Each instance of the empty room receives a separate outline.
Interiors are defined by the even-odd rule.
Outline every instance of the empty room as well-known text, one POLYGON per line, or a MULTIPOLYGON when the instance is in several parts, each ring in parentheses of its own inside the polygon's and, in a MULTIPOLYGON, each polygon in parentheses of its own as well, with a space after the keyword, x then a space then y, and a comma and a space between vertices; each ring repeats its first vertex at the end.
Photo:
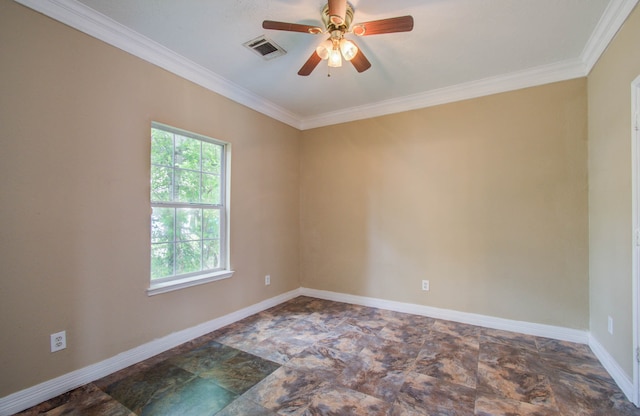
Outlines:
POLYGON ((637 0, 446 0, 164 1, 150 0, 0 0, 0 374, 0 416, 7 415, 640 415, 640 58, 640 11, 637 0))

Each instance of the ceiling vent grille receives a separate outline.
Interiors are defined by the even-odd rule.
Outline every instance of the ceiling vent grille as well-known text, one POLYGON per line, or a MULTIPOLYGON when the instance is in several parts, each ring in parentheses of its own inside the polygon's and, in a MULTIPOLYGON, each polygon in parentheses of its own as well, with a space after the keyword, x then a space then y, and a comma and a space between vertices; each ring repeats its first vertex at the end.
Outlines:
POLYGON ((283 48, 263 35, 244 43, 243 45, 253 51, 267 60, 269 60, 283 55, 287 53, 283 48))

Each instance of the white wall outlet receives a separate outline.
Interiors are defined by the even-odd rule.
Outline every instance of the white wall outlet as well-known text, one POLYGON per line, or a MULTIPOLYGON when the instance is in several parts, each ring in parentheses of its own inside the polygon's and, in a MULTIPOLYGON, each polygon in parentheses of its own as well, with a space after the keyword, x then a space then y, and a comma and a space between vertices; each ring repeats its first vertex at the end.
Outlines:
POLYGON ((66 331, 60 331, 62 332, 55 333, 50 335, 50 342, 51 352, 54 352, 62 350, 66 348, 66 331))
POLYGON ((425 291, 429 291, 430 287, 429 284, 429 280, 422 280, 422 290, 425 291))
POLYGON ((267 285, 267 286, 271 284, 271 279, 270 275, 266 275, 265 278, 265 285, 267 285))
POLYGON ((613 334, 613 318, 610 316, 608 316, 608 332, 611 334, 613 334))

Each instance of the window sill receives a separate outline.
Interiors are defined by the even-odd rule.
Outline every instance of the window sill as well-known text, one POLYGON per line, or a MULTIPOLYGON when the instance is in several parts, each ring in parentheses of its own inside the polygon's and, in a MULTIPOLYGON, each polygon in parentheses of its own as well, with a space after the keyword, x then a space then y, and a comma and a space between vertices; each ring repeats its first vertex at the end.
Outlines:
POLYGON ((220 271, 203 275, 187 277, 187 278, 156 284, 151 284, 147 291, 147 295, 151 296, 169 292, 185 288, 203 284, 232 277, 234 270, 223 270, 225 271, 220 271))

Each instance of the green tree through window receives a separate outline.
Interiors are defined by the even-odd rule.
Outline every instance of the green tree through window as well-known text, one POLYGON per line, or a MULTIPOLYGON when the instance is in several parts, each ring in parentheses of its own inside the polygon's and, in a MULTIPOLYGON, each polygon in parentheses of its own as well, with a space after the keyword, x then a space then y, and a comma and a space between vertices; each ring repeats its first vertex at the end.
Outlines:
POLYGON ((151 127, 151 191, 150 195, 152 208, 151 223, 151 283, 168 281, 222 270, 226 268, 226 254, 222 251, 226 246, 224 239, 225 213, 225 144, 211 139, 155 123, 151 127))

